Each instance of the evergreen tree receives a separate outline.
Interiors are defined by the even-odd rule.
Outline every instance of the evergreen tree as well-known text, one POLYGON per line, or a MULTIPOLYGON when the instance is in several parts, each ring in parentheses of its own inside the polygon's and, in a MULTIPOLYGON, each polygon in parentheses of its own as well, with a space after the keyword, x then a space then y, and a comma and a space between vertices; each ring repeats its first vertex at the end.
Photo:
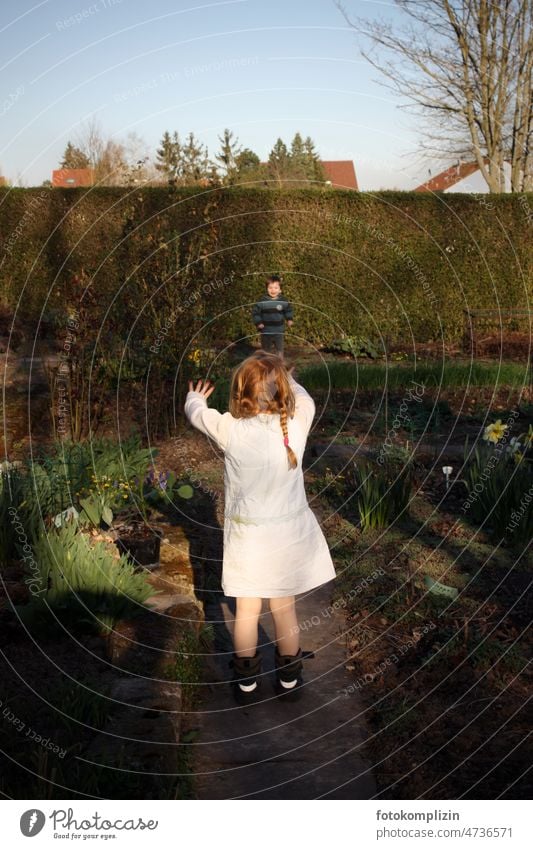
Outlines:
POLYGON ((194 133, 190 132, 186 143, 183 147, 183 180, 185 184, 197 183, 202 180, 208 180, 210 175, 210 163, 207 148, 195 138, 194 133))
POLYGON ((69 141, 65 149, 62 160, 60 164, 60 168, 77 169, 90 167, 90 162, 88 156, 78 147, 77 147, 69 141))
POLYGON ((279 137, 274 146, 270 152, 268 162, 268 172, 270 177, 278 182, 278 185, 282 186, 283 180, 289 176, 290 166, 290 156, 286 144, 279 137))
POLYGON ((324 182, 325 178, 325 173, 319 156, 315 148, 315 146, 310 136, 307 136, 304 142, 304 149, 306 164, 306 174, 309 179, 321 182, 324 182))
POLYGON ((306 149, 300 133, 298 131, 294 136, 291 145, 290 155, 292 162, 296 165, 298 165, 305 162, 307 155, 306 149))
POLYGON ((226 128, 222 137, 218 137, 221 144, 220 152, 215 155, 215 159, 219 162, 223 170, 223 183, 226 185, 234 184, 237 173, 237 167, 236 160, 241 151, 238 140, 234 138, 233 132, 226 128))
POLYGON ((259 156, 249 148, 244 148, 238 155, 235 160, 236 168, 235 183, 252 185, 259 183, 264 183, 269 177, 268 165, 261 163, 259 156))
POLYGON ((297 180, 305 180, 310 178, 309 167, 309 161, 307 152, 303 141, 301 135, 297 132, 292 140, 290 154, 291 166, 290 170, 292 179, 297 180))
POLYGON ((259 156, 249 148, 245 148, 235 157, 235 163, 239 174, 240 174, 250 169, 256 168, 261 164, 259 156))
POLYGON ((168 180, 177 180, 180 175, 180 169, 182 149, 178 133, 175 131, 172 138, 169 132, 165 131, 160 144, 160 148, 157 149, 155 166, 158 171, 162 172, 168 180))

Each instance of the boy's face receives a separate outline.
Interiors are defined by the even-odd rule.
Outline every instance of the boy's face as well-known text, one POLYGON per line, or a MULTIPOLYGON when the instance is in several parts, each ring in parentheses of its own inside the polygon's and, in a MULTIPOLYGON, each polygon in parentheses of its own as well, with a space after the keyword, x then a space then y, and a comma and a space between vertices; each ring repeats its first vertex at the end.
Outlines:
POLYGON ((270 296, 275 297, 280 294, 281 290, 280 282, 276 281, 268 281, 267 286, 267 291, 270 296))

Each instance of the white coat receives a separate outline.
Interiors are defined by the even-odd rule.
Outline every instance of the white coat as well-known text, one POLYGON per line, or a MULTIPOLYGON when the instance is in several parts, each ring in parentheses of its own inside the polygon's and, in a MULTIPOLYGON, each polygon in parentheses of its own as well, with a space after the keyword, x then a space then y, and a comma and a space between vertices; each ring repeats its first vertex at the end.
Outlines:
POLYGON ((250 418, 235 418, 228 412, 222 414, 209 407, 201 394, 194 391, 188 392, 185 403, 185 413, 191 424, 212 439, 224 453, 225 462, 224 473, 225 496, 222 588, 226 596, 266 598, 290 596, 310 590, 334 578, 336 573, 326 540, 318 522, 307 501, 302 470, 302 459, 307 438, 315 412, 314 401, 304 388, 290 377, 296 403, 295 415, 287 421, 289 444, 297 456, 298 466, 289 470, 287 452, 284 446, 279 414, 262 413, 250 418))

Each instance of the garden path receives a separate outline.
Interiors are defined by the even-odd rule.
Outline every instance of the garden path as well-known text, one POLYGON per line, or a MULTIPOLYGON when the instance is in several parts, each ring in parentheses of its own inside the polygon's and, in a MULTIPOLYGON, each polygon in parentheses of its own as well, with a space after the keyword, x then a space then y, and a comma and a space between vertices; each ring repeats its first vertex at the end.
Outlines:
POLYGON ((274 646, 272 617, 264 600, 260 624, 259 642, 263 655, 262 700, 245 707, 236 705, 228 682, 232 675, 227 663, 231 655, 231 636, 234 614, 234 600, 223 597, 206 605, 206 620, 214 623, 215 651, 206 667, 206 680, 197 723, 199 733, 192 760, 196 798, 201 799, 316 799, 369 799, 376 791, 371 767, 361 754, 361 747, 367 735, 363 706, 357 692, 346 695, 344 691, 353 679, 345 669, 344 620, 342 608, 332 612, 330 604, 332 581, 310 593, 296 598, 300 626, 309 621, 308 630, 302 630, 301 649, 314 651, 315 657, 304 660, 305 687, 300 701, 286 704, 275 697, 273 687, 274 646))
POLYGON ((205 621, 213 626, 212 650, 205 664, 198 705, 186 721, 187 729, 196 732, 188 756, 195 796, 199 799, 369 799, 377 792, 371 766, 362 755, 362 746, 368 734, 363 703, 357 691, 345 693, 353 682, 353 675, 346 670, 345 617, 342 606, 333 611, 331 604, 334 580, 297 598, 297 613, 302 635, 301 650, 314 652, 315 657, 304 660, 304 685, 302 697, 298 702, 285 703, 275 697, 273 686, 274 634, 272 618, 265 599, 260 620, 259 643, 263 656, 263 676, 260 701, 245 707, 236 704, 229 682, 233 674, 229 664, 233 648, 232 639, 235 599, 225 597, 221 588, 223 503, 221 468, 214 467, 212 453, 194 434, 175 441, 171 454, 183 468, 194 468, 200 484, 194 503, 199 504, 198 513, 186 520, 183 512, 175 520, 183 526, 189 542, 189 556, 195 579, 196 595, 203 604, 205 621))

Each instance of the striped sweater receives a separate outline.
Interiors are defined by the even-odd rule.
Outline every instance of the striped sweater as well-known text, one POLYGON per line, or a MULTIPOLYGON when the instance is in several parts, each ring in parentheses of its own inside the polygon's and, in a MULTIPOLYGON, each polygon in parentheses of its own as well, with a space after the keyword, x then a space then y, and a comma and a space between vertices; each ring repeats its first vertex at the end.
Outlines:
POLYGON ((267 293, 253 306, 252 317, 255 325, 262 324, 264 325, 260 332, 264 334, 284 333, 284 320, 293 320, 293 315, 292 304, 281 294, 276 297, 272 297, 267 293))

